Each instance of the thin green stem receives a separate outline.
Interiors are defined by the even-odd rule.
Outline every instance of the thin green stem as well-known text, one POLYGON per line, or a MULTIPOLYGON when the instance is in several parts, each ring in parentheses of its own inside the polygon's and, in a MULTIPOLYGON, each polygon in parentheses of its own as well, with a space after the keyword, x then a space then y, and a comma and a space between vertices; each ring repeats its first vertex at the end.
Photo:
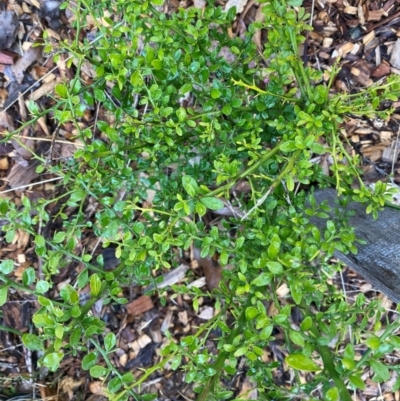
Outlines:
MULTIPOLYGON (((204 387, 202 391, 196 401, 209 401, 209 395, 214 389, 217 381, 224 366, 226 360, 229 355, 229 353, 223 350, 221 350, 216 361, 213 366, 216 372, 212 378, 207 383, 204 387)), ((245 323, 245 313, 247 306, 249 306, 251 302, 251 297, 249 296, 245 304, 242 308, 241 314, 236 321, 237 323, 235 328, 231 332, 224 344, 231 344, 237 335, 239 335, 245 323)))
MULTIPOLYGON (((334 382, 339 392, 339 399, 342 401, 352 401, 352 398, 342 378, 337 371, 331 351, 328 346, 318 345, 317 342, 316 348, 322 359, 324 366, 325 371, 329 374, 330 377, 334 382)), ((303 305, 303 310, 305 314, 311 318, 312 324, 310 331, 313 335, 316 341, 322 336, 315 322, 315 317, 310 311, 307 305, 303 305)))
POLYGON ((275 147, 268 152, 259 160, 252 165, 241 173, 235 177, 228 183, 208 193, 207 196, 214 196, 218 195, 222 193, 226 190, 231 188, 237 181, 250 175, 277 153, 279 150, 279 143, 275 147))

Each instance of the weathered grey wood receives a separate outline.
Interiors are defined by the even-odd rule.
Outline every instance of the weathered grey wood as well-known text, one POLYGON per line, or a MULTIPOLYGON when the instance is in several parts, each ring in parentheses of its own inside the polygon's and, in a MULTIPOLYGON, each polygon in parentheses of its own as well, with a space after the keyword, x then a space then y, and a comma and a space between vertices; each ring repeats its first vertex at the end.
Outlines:
MULTIPOLYGON (((356 255, 350 254, 345 255, 340 252, 336 252, 335 255, 350 267, 361 275, 366 279, 378 290, 382 292, 395 302, 400 303, 400 210, 387 207, 384 211, 380 212, 377 220, 374 220, 371 215, 365 213, 366 204, 352 203, 347 206, 347 209, 355 211, 355 215, 350 218, 350 224, 354 227, 357 238, 366 241, 366 244, 357 245, 358 252, 356 255)), ((337 197, 336 191, 332 189, 325 189, 316 191, 315 196, 318 204, 327 199, 330 206, 335 206, 335 201, 337 197)), ((326 220, 320 219, 312 219, 313 223, 317 225, 320 229, 326 227, 326 220)))

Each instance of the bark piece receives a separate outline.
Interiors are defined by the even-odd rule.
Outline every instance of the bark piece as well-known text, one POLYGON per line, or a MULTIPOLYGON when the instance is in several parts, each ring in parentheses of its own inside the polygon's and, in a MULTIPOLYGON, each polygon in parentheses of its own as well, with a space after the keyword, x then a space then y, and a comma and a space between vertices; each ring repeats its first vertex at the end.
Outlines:
MULTIPOLYGON (((356 255, 350 254, 345 255, 337 250, 334 255, 341 260, 371 283, 376 289, 382 292, 395 302, 400 303, 400 233, 399 229, 400 225, 400 211, 387 206, 379 215, 378 219, 374 220, 371 215, 367 215, 365 212, 366 205, 354 202, 348 205, 346 209, 355 211, 355 216, 350 218, 350 225, 354 227, 357 238, 366 241, 366 244, 357 244, 358 252, 356 255)), ((335 201, 337 197, 336 191, 332 189, 324 189, 316 192, 315 196, 317 203, 321 203, 327 199, 329 206, 335 206, 335 201)), ((321 229, 325 229, 326 225, 326 219, 313 218, 312 222, 321 229)))
POLYGON ((149 310, 153 308, 154 306, 153 301, 152 303, 151 297, 142 295, 144 296, 141 296, 137 299, 125 305, 127 312, 130 316, 136 316, 149 310))
POLYGON ((0 51, 0 64, 8 65, 12 65, 17 60, 18 56, 19 55, 15 53, 7 50, 4 50, 0 51))
POLYGON ((399 69, 400 67, 400 38, 399 40, 398 38, 393 47, 390 60, 390 64, 395 68, 399 69))
POLYGON ((10 301, 5 303, 2 307, 3 316, 4 322, 6 326, 23 332, 27 331, 29 326, 30 314, 29 302, 14 302, 10 301))
MULTIPOLYGON (((155 285, 157 289, 161 289, 172 285, 177 283, 181 281, 185 278, 186 271, 189 270, 189 266, 185 264, 181 264, 176 268, 171 270, 167 273, 162 276, 163 277, 163 281, 155 285)), ((143 290, 143 293, 146 293, 150 291, 154 290, 155 286, 151 284, 143 290)))
POLYGON ((381 63, 378 67, 375 68, 371 75, 375 78, 377 78, 379 79, 389 74, 391 70, 389 65, 385 63, 381 63))

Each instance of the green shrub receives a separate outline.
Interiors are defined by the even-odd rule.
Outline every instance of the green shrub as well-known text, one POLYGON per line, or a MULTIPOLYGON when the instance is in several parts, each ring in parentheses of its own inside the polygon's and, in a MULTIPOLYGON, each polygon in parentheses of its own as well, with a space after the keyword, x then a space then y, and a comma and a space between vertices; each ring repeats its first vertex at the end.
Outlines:
MULTIPOLYGON (((380 328, 381 312, 376 302, 368 303, 361 293, 350 306, 327 280, 335 270, 325 262, 336 250, 355 251, 353 230, 344 223, 339 226, 328 220, 325 234, 310 223, 310 216, 327 217, 328 206, 318 205, 300 188, 331 185, 361 201, 369 201, 368 211, 376 214, 388 196, 384 183, 373 193, 364 187, 360 175, 359 158, 347 154, 338 130, 346 115, 388 117, 390 110, 378 110, 381 99, 397 100, 400 87, 397 77, 356 94, 329 94, 337 69, 333 67, 329 83, 323 82, 321 73, 304 66, 297 52, 310 16, 294 1, 272 0, 262 5, 266 20, 251 25, 242 39, 229 37, 227 32, 236 14, 233 8, 226 16, 220 8, 208 7, 203 12, 192 8, 168 16, 157 10, 160 1, 78 1, 75 25, 77 40, 61 42, 57 53, 67 52, 76 66, 76 78, 55 87, 56 103, 51 111, 58 125, 72 122, 84 146, 71 159, 54 166, 44 162, 39 169, 62 177, 63 194, 56 200, 60 206, 57 216, 50 216, 47 207, 54 199, 31 204, 25 196, 22 209, 3 199, 0 203, 1 216, 8 221, 6 239, 12 241, 17 229, 31 234, 37 256, 43 259, 44 280, 39 281, 33 268, 26 269, 20 285, 7 277, 14 269, 11 260, 1 262, 0 300, 5 303, 9 286, 35 294, 41 307, 32 318, 38 334, 25 334, 22 341, 29 349, 44 351, 39 363, 55 372, 65 354, 84 355, 82 367, 94 377, 106 378, 111 399, 152 399, 136 393, 140 383, 169 360, 173 369, 184 368, 187 382, 193 383, 201 401, 232 399, 233 393, 224 387, 225 379, 235 375, 239 358, 246 358, 246 370, 258 389, 260 399, 291 399, 311 394, 319 386, 326 400, 350 400, 349 390, 366 387, 360 375, 366 365, 373 369, 377 383, 389 379, 389 368, 379 359, 400 344, 392 335, 394 323, 379 337, 375 334, 380 328), (136 382, 131 374, 118 373, 107 355, 115 350, 116 336, 110 332, 101 346, 95 338, 104 331, 105 322, 87 314, 97 299, 121 304, 121 286, 133 283, 145 286, 154 282, 151 271, 176 267, 176 252, 188 250, 192 244, 201 249, 201 257, 218 255, 221 266, 232 265, 214 295, 219 313, 192 335, 162 349, 163 359, 136 382), (122 265, 108 272, 96 267, 89 254, 76 255, 77 244, 90 231, 106 245, 114 245, 122 265), (282 368, 278 362, 264 363, 260 358, 278 331, 285 337, 286 368, 293 369, 298 384, 288 389, 280 386, 274 381, 274 370, 282 368), (61 289, 59 302, 45 296, 53 285, 52 276, 72 260, 82 261, 86 267, 75 281, 61 289), (203 217, 226 206, 240 209, 239 215, 223 218, 218 226, 207 226, 203 217), (94 126, 83 128, 80 123, 87 108, 103 108, 114 120, 97 119, 94 126), (327 153, 333 157, 332 177, 324 176, 319 166, 311 161, 312 156, 327 153), (211 355, 205 345, 208 332, 219 328, 218 355, 211 355), (265 29, 269 36, 262 55, 258 52, 251 36, 259 29, 265 29), (40 234, 40 228, 52 219, 57 219, 59 228, 50 238, 40 234), (98 204, 94 220, 85 218, 85 206, 90 199, 98 204), (90 299, 81 306, 78 293, 89 283, 90 299), (362 360, 355 360, 355 347, 364 344, 369 348, 362 360), (301 383, 297 370, 314 372, 308 383, 301 383), (294 326, 291 316, 294 310, 301 312, 301 327, 294 326), (289 292, 283 300, 276 295, 280 286, 287 285, 289 292), (85 82, 80 74, 90 67, 96 74, 85 82), (356 194, 348 188, 353 179, 359 180, 360 188, 356 194), (145 204, 149 190, 156 191, 151 207, 145 204), (88 36, 87 16, 97 24, 88 36), (236 190, 239 182, 248 184, 249 192, 236 190), (267 315, 268 304, 278 312, 273 316, 267 315), (349 325, 354 325, 351 339, 346 336, 349 325), (113 17, 104 17, 104 10, 112 10, 113 17), (68 217, 66 207, 75 211, 68 217), (188 361, 182 368, 182 357, 188 361)), ((199 289, 174 285, 174 294, 183 293, 192 295, 194 309, 205 292, 199 289)), ((30 110, 35 119, 49 112, 30 102, 30 110)))

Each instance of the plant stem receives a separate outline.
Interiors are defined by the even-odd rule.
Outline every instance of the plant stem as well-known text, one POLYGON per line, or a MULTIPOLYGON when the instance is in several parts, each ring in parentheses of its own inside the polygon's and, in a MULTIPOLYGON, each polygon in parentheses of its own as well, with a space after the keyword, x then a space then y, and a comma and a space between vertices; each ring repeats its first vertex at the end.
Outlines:
MULTIPOLYGON (((196 401, 208 401, 209 399, 208 395, 214 388, 216 383, 220 376, 221 371, 225 363, 226 358, 229 356, 229 353, 223 350, 222 349, 213 367, 216 371, 215 375, 207 383, 204 387, 202 391, 196 401)), ((245 312, 247 307, 251 302, 251 296, 249 296, 245 305, 244 305, 236 326, 232 331, 224 344, 231 344, 236 336, 240 333, 245 321, 245 312)))
POLYGON ((276 146, 267 153, 260 159, 247 169, 241 173, 239 174, 228 183, 219 188, 216 189, 207 194, 207 196, 215 196, 223 192, 227 189, 228 189, 235 184, 238 180, 246 177, 252 173, 256 170, 274 155, 279 151, 279 144, 276 145, 278 146, 276 146))
MULTIPOLYGON (((335 365, 331 352, 328 346, 318 345, 318 342, 316 348, 322 359, 324 366, 325 371, 329 374, 330 377, 334 382, 338 389, 339 393, 339 399, 342 401, 353 401, 344 382, 337 371, 335 365)), ((303 305, 303 310, 306 315, 310 317, 312 321, 312 325, 310 329, 311 332, 315 338, 317 340, 322 337, 316 324, 315 323, 315 317, 308 309, 306 305, 303 305)))

